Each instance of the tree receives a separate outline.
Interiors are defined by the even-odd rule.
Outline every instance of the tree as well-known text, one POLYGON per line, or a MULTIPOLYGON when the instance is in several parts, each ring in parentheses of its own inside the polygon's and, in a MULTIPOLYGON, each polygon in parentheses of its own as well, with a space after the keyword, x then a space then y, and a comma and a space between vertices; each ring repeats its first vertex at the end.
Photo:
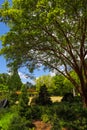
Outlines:
POLYGON ((41 86, 43 86, 45 84, 49 93, 50 94, 54 94, 54 89, 55 91, 56 87, 53 80, 53 79, 54 78, 49 75, 45 75, 43 76, 42 76, 38 78, 37 78, 35 82, 36 82, 36 90, 39 92, 41 86))
POLYGON ((51 69, 54 69, 62 74, 68 79, 69 79, 76 88, 80 94, 82 98, 84 108, 85 107, 87 107, 87 56, 86 58, 87 52, 87 4, 86 0, 73 0, 71 3, 71 0, 57 0, 45 0, 38 0, 40 1, 34 0, 24 0, 20 1, 18 0, 14 0, 12 6, 10 6, 7 1, 3 5, 0 10, 0 20, 6 23, 10 26, 10 30, 7 34, 2 37, 3 47, 0 54, 4 54, 7 60, 9 61, 10 65, 13 65, 15 62, 18 66, 25 65, 31 70, 36 67, 37 67, 41 64, 42 64, 51 69), (79 79, 80 84, 79 85, 73 77, 69 74, 69 68, 70 68, 75 71, 75 72, 79 79), (61 65, 63 69, 59 69, 61 65))
POLYGON ((12 70, 10 76, 9 75, 8 85, 9 91, 13 91, 14 92, 20 90, 22 85, 22 82, 18 73, 18 70, 12 70))
POLYGON ((51 99, 50 98, 49 93, 48 93, 46 85, 42 85, 40 88, 39 92, 39 96, 37 98, 36 103, 40 105, 51 105, 52 103, 51 99))
POLYGON ((4 73, 0 74, 0 90, 3 91, 8 91, 8 83, 9 75, 7 73, 4 73))
POLYGON ((56 87, 55 92, 54 90, 55 95, 59 95, 63 96, 65 93, 72 92, 73 88, 73 87, 70 81, 66 79, 63 75, 59 74, 61 75, 57 75, 53 77, 54 83, 56 87))
POLYGON ((26 117, 27 119, 27 113, 28 109, 29 105, 28 107, 29 100, 27 92, 27 87, 24 85, 22 85, 20 98, 19 99, 19 115, 22 117, 26 117))

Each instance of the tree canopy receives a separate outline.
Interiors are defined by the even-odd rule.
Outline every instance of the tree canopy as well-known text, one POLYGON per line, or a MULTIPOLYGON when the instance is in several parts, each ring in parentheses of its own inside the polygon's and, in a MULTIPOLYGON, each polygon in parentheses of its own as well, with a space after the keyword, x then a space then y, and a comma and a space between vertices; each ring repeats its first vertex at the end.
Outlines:
POLYGON ((47 89, 49 93, 50 94, 54 94, 54 89, 55 91, 56 87, 54 83, 53 77, 52 77, 49 75, 44 75, 40 77, 35 80, 36 85, 36 89, 39 93, 40 89, 40 87, 44 85, 46 85, 47 89))
POLYGON ((24 65, 28 67, 31 71, 35 68, 42 64, 47 67, 51 69, 55 69, 58 73, 59 72, 69 79, 80 93, 82 97, 84 104, 84 106, 87 106, 87 70, 86 72, 87 64, 87 11, 87 1, 85 0, 73 0, 71 3, 71 0, 17 0, 13 0, 12 6, 6 1, 2 6, 0 9, 0 20, 4 22, 10 27, 10 31, 5 35, 1 38, 3 47, 0 54, 4 54, 9 64, 10 65, 14 65, 14 64, 20 67, 24 65), (79 85, 73 77, 69 74, 69 68, 75 71, 75 72, 79 79, 80 83, 79 85), (62 69, 60 69, 60 66, 62 66, 62 69))

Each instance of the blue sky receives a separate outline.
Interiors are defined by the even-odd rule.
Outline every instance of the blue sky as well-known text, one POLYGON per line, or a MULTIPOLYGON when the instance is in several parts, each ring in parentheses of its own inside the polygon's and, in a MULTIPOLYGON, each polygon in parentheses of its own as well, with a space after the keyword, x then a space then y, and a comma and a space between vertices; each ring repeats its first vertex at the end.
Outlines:
MULTIPOLYGON (((6 66, 6 61, 4 57, 2 56, 0 56, 0 73, 8 73, 8 68, 6 66)), ((24 67, 22 70, 21 68, 19 72, 22 82, 28 82, 26 81, 33 82, 30 78, 26 78, 25 73, 29 73, 28 72, 24 67)), ((49 71, 48 70, 44 71, 43 72, 43 68, 42 66, 39 70, 35 70, 33 75, 37 78, 38 77, 44 75, 48 75, 49 73, 49 71)), ((0 23, 0 36, 8 32, 9 30, 9 29, 4 23, 0 23)), ((1 5, 4 1, 5 0, 0 0, 0 7, 1 5)), ((1 47, 1 40, 0 42, 0 49, 1 47)))

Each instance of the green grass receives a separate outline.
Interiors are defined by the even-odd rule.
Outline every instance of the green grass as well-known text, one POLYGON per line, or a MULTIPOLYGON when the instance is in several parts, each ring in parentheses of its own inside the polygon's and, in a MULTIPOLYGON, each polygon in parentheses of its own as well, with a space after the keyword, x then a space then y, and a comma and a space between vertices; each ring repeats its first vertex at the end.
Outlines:
POLYGON ((14 113, 9 112, 4 115, 3 116, 0 120, 0 127, 3 129, 0 129, 1 130, 7 130, 8 126, 8 125, 10 122, 10 121, 12 118, 14 114, 14 113))

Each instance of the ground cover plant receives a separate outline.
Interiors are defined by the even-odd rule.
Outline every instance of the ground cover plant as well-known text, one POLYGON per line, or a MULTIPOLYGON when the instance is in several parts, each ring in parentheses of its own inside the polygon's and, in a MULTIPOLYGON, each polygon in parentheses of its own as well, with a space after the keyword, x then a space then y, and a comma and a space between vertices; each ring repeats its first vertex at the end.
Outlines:
MULTIPOLYGON (((13 116, 16 115, 17 112, 15 111, 12 112, 11 109, 7 108, 9 109, 5 108, 1 108, 3 109, 0 109, 0 126, 1 130, 7 130, 11 120, 12 120, 13 116)), ((12 109, 13 109, 13 108, 12 107, 12 109)))

